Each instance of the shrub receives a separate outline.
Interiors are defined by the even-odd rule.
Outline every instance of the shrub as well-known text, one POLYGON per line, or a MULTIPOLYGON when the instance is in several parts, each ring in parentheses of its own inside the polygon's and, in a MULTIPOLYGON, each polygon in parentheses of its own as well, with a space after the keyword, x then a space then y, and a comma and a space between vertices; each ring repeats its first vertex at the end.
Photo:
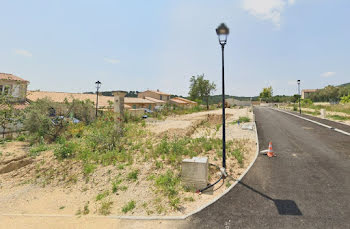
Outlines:
POLYGON ((59 159, 71 158, 72 157, 75 155, 77 149, 79 148, 77 143, 70 141, 66 141, 63 137, 60 143, 56 149, 54 151, 54 155, 59 159))
POLYGON ((240 116, 238 120, 236 122, 237 124, 239 120, 240 123, 250 122, 250 118, 245 116, 240 116))
POLYGON ((138 170, 134 170, 127 175, 127 179, 130 180, 136 181, 137 180, 139 171, 138 170))
POLYGON ((130 201, 122 208, 122 212, 124 213, 128 213, 127 212, 132 210, 134 209, 136 205, 135 201, 131 200, 133 201, 130 201))

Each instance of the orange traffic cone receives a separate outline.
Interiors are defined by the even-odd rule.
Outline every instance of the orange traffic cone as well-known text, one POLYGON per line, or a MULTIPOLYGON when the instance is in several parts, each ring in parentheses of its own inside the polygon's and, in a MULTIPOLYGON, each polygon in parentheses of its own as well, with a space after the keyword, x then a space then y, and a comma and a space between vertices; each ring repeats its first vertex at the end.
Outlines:
POLYGON ((272 157, 276 156, 273 151, 272 146, 272 142, 269 142, 269 146, 267 154, 268 157, 272 157))

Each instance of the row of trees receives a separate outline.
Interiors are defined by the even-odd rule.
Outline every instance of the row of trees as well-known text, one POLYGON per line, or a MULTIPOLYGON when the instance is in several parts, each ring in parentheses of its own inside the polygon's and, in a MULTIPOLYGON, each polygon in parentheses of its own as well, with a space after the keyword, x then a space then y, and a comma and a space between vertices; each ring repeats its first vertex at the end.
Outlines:
POLYGON ((342 99, 341 98, 350 94, 350 86, 343 86, 337 87, 330 85, 329 85, 322 89, 319 89, 315 92, 311 94, 309 98, 313 101, 316 102, 338 102, 342 99))

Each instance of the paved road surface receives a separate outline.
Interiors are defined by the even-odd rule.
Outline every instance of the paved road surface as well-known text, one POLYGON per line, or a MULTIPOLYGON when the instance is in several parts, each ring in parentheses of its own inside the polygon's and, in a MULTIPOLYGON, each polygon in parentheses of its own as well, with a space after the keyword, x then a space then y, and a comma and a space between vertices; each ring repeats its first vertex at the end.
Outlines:
POLYGON ((211 206, 189 218, 189 228, 311 228, 350 228, 350 137, 284 113, 261 107, 254 108, 259 136, 260 149, 267 149, 269 141, 272 141, 274 150, 278 156, 270 159, 265 156, 260 155, 254 165, 241 182, 226 195, 211 206))

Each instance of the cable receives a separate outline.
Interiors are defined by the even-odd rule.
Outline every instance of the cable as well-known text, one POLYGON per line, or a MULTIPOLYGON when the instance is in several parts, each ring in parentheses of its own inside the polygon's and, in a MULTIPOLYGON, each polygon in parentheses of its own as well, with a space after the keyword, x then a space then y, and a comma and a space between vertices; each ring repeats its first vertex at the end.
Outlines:
MULTIPOLYGON (((213 184, 209 184, 209 185, 202 189, 197 190, 196 193, 201 193, 206 190, 212 187, 223 179, 225 179, 224 175, 225 174, 221 173, 221 177, 215 182, 213 184)), ((209 165, 214 166, 218 168, 220 171, 220 167, 214 164, 210 163, 209 164, 209 165)))

